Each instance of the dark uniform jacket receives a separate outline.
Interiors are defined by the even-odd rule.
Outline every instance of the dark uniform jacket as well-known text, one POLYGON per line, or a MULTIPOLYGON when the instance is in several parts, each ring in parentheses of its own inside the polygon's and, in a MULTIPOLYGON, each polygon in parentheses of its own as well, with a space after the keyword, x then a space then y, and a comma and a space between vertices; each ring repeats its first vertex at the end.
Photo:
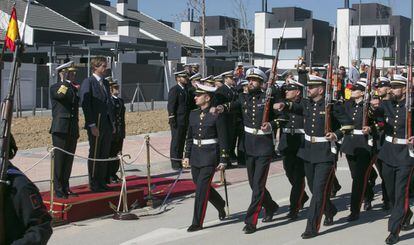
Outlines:
POLYGON ((52 122, 50 130, 50 133, 60 133, 69 134, 76 137, 79 137, 79 128, 78 124, 79 118, 79 97, 77 94, 77 88, 69 82, 65 81, 60 81, 50 87, 50 95, 52 107, 52 122))
POLYGON ((123 139, 125 138, 125 107, 123 99, 118 97, 114 97, 112 96, 113 107, 114 109, 115 129, 115 133, 116 137, 123 139))
POLYGON ((177 84, 170 89, 168 96, 168 106, 167 104, 168 113, 169 117, 171 117, 175 118, 176 125, 181 126, 187 126, 188 124, 188 119, 190 110, 191 100, 188 90, 186 87, 182 88, 181 86, 177 84))
MULTIPOLYGON (((280 152, 284 153, 288 152, 297 153, 299 149, 303 144, 304 138, 304 133, 295 133, 294 129, 295 130, 301 129, 302 131, 304 128, 304 120, 302 115, 298 115, 294 113, 290 112, 284 112, 277 117, 283 120, 280 121, 286 121, 281 128, 278 149, 280 152), (284 132, 284 128, 285 130, 291 132, 284 132)), ((300 103, 301 99, 296 102, 300 103)))
MULTIPOLYGON (((325 100, 323 99, 316 102, 306 99, 302 99, 300 103, 287 103, 288 109, 296 114, 303 115, 304 119, 304 126, 305 134, 311 137, 325 137, 325 100)), ((332 153, 331 148, 331 142, 320 142, 318 143, 305 140, 298 152, 298 156, 304 160, 311 163, 334 162, 335 160, 335 154, 332 153)), ((338 102, 331 107, 331 124, 332 132, 334 132, 339 140, 343 137, 344 133, 353 129, 351 118, 345 113, 344 105, 338 102)))
MULTIPOLYGON (((383 125, 385 137, 389 136, 395 138, 406 139, 406 135, 405 128, 406 123, 405 100, 398 102, 392 101, 383 101, 380 105, 380 107, 375 110, 374 114, 376 117, 378 124, 383 125)), ((379 152, 378 157, 380 159, 384 162, 392 166, 405 165, 414 165, 414 158, 409 157, 408 146, 405 144, 394 144, 389 142, 385 140, 384 143, 379 152)))
POLYGON ((109 120, 110 125, 113 127, 114 125, 114 120, 113 109, 111 101, 111 96, 109 92, 110 90, 108 81, 102 78, 103 88, 94 76, 90 76, 92 77, 87 78, 82 82, 80 91, 80 95, 82 107, 85 117, 85 127, 86 129, 92 124, 98 125, 98 116, 100 113, 100 120, 101 124, 104 120, 109 120))
POLYGON ((230 102, 236 100, 237 96, 237 93, 235 89, 229 88, 225 83, 224 85, 217 89, 216 93, 215 94, 215 101, 217 104, 218 105, 230 102))
POLYGON ((38 189, 22 172, 13 166, 9 166, 7 178, 10 183, 6 188, 5 209, 5 224, 6 244, 23 245, 34 244, 32 245, 46 244, 52 234, 52 230, 51 223, 52 219, 44 205, 38 189))
POLYGON ((192 166, 198 167, 215 166, 219 163, 226 163, 228 159, 228 141, 226 131, 226 125, 223 115, 214 115, 209 113, 210 107, 204 110, 198 109, 191 111, 189 118, 189 124, 186 143, 185 156, 189 159, 192 166), (219 143, 203 145, 193 143, 194 139, 198 140, 217 139, 219 143))
MULTIPOLYGON (((356 151, 358 151, 362 149, 370 152, 372 147, 368 144, 369 136, 367 135, 359 135, 351 133, 344 136, 341 148, 341 152, 350 155, 355 155, 356 151)), ((352 119, 355 130, 362 130, 363 124, 362 126, 363 118, 363 102, 357 103, 352 100, 345 102, 345 111, 348 116, 352 119)), ((369 120, 369 124, 371 125, 371 120, 369 120)))
MULTIPOLYGON (((226 111, 234 111, 241 110, 243 126, 259 130, 261 129, 266 97, 265 92, 260 90, 246 94, 242 94, 236 101, 230 103, 224 104, 226 111)), ((264 135, 260 135, 244 132, 244 136, 242 149, 250 156, 271 156, 274 151, 273 133, 264 135)), ((278 121, 276 120, 276 116, 272 108, 270 112, 269 120, 272 126, 272 129, 275 130, 278 126, 278 121)), ((271 102, 271 106, 273 105, 274 101, 272 98, 271 102)))

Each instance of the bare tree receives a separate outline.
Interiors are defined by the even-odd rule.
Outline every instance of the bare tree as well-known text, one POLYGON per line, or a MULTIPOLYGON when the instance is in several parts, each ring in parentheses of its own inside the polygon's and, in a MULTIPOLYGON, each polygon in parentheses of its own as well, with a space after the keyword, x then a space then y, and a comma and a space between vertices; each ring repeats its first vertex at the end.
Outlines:
POLYGON ((236 30, 236 31, 233 38, 234 38, 236 46, 236 47, 240 53, 240 50, 247 49, 247 51, 249 58, 249 63, 252 64, 252 44, 254 40, 254 37, 252 33, 248 28, 251 21, 248 16, 248 11, 247 11, 249 0, 233 0, 234 9, 234 13, 236 17, 240 20, 240 24, 241 30, 236 30))
POLYGON ((187 0, 187 6, 188 6, 193 9, 197 17, 201 18, 200 25, 201 32, 202 38, 201 61, 201 73, 204 77, 206 75, 205 54, 206 40, 205 35, 206 37, 206 25, 205 21, 206 13, 206 1, 204 0, 187 0))

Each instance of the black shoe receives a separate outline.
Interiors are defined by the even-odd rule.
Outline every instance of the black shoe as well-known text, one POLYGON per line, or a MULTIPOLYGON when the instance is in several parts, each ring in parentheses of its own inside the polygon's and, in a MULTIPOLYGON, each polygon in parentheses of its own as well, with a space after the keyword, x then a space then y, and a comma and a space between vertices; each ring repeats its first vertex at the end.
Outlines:
POLYGON ((243 229, 244 233, 247 234, 251 234, 255 232, 256 232, 256 226, 255 226, 251 224, 246 224, 244 228, 243 229))
POLYGON ((334 186, 331 192, 331 198, 336 197, 338 191, 341 190, 342 186, 339 185, 339 186, 335 188, 334 186))
POLYGON ((302 239, 309 239, 317 236, 319 234, 316 232, 305 231, 305 232, 301 234, 302 239))
POLYGON ((109 185, 104 184, 101 184, 100 186, 100 190, 101 189, 108 191, 112 189, 108 186, 109 185))
POLYGON ((405 218, 401 227, 401 230, 406 231, 410 230, 414 228, 414 223, 412 226, 410 222, 412 217, 413 217, 413 213, 411 212, 409 212, 407 216, 405 218))
POLYGON ((197 225, 191 225, 187 230, 187 232, 193 232, 198 231, 203 229, 201 226, 197 225))
POLYGON ((304 204, 309 200, 309 196, 307 194, 306 196, 306 192, 305 195, 302 200, 300 209, 303 209, 304 208, 304 204))
POLYGON ((364 201, 364 210, 367 211, 372 210, 372 206, 371 201, 364 201))
POLYGON ((325 214, 325 219, 323 225, 326 226, 332 226, 334 223, 334 217, 337 213, 337 212, 336 208, 334 212, 332 215, 333 216, 326 216, 325 214))
POLYGON ((394 233, 390 233, 388 237, 386 238, 385 243, 388 244, 396 244, 399 240, 399 235, 394 233))
POLYGON ((55 194, 56 198, 64 199, 68 199, 68 196, 66 194, 59 191, 56 191, 55 194))
POLYGON ((75 193, 70 190, 69 189, 66 193, 67 196, 72 197, 79 197, 79 195, 75 193))
POLYGON ((276 213, 279 208, 279 205, 275 202, 273 202, 273 207, 269 210, 265 210, 265 216, 262 220, 263 223, 270 222, 273 220, 273 217, 275 213, 276 213))
POLYGON ((298 212, 296 211, 290 211, 286 216, 286 218, 292 221, 297 219, 298 217, 298 212))
POLYGON ((120 182, 122 180, 116 175, 111 177, 110 178, 110 183, 112 184, 116 184, 120 182))
POLYGON ((227 216, 225 210, 223 206, 219 211, 219 220, 224 220, 226 217, 227 216))
POLYGON ((391 210, 390 209, 390 207, 389 202, 385 202, 385 200, 382 205, 382 209, 385 211, 391 210))
POLYGON ((350 212, 352 213, 347 217, 347 221, 350 222, 355 221, 359 219, 359 215, 358 213, 354 213, 350 212))

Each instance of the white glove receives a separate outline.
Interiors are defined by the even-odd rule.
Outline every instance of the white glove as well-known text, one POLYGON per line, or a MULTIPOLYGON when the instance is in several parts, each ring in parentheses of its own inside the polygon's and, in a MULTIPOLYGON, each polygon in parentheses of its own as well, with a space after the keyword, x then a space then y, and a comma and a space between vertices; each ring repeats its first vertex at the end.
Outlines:
POLYGON ((227 164, 225 163, 220 163, 216 168, 217 172, 218 171, 224 170, 227 166, 227 164))

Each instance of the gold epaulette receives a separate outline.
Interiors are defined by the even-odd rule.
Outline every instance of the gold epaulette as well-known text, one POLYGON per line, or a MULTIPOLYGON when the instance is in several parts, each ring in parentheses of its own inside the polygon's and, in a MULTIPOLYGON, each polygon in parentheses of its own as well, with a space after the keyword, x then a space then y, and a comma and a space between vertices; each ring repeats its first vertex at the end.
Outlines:
POLYGON ((57 92, 59 94, 64 94, 65 95, 68 89, 69 88, 63 85, 61 85, 57 92))

